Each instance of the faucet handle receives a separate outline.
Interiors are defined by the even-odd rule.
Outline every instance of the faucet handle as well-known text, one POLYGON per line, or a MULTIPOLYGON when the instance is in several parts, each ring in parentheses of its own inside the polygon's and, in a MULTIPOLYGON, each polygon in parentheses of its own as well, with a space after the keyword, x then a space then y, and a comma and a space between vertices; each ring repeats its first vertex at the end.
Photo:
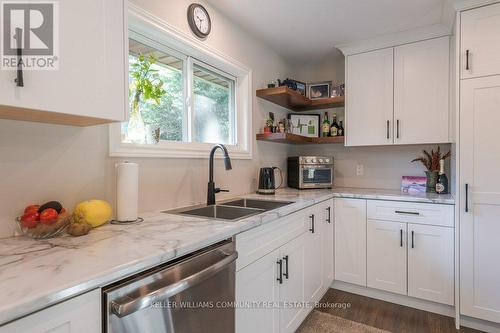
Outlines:
POLYGON ((216 193, 225 192, 229 192, 229 190, 222 189, 218 188, 215 188, 214 192, 216 193))

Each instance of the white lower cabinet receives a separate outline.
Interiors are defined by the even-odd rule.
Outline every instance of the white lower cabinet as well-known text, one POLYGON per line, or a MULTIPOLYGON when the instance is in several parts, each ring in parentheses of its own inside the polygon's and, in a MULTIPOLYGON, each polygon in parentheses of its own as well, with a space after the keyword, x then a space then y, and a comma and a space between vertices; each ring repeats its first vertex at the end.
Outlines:
POLYGON ((410 224, 408 226, 408 295, 411 296, 449 305, 454 305, 454 228, 424 225, 410 224))
POLYGON ((236 236, 236 246, 239 254, 236 277, 236 301, 239 306, 236 310, 236 333, 253 332, 273 332, 292 333, 298 328, 316 302, 320 300, 333 278, 333 244, 325 244, 329 241, 333 241, 333 230, 331 216, 333 200, 329 200, 285 217, 268 225, 253 229, 236 236), (256 244, 258 237, 265 236, 265 244, 260 243, 256 244), (298 227, 303 231, 297 234, 298 227))
POLYGON ((366 286, 366 211, 366 200, 358 199, 335 199, 335 279, 341 281, 359 285, 366 286))
POLYGON ((407 276, 406 272, 407 262, 406 239, 406 223, 390 222, 386 221, 368 220, 367 227, 367 286, 369 287, 405 295, 407 294, 407 276))
POLYGON ((280 313, 278 307, 273 305, 279 303, 279 283, 277 280, 277 261, 280 255, 280 250, 278 249, 266 255, 250 265, 237 272, 236 279, 236 301, 239 306, 235 310, 236 332, 260 332, 279 333, 279 327, 280 313))
MULTIPOLYGON (((295 306, 292 304, 301 304, 308 301, 311 295, 306 293, 306 276, 307 272, 306 263, 310 261, 310 257, 306 257, 306 242, 307 234, 303 234, 290 242, 282 246, 280 250, 280 257, 282 268, 282 277, 278 276, 279 282, 280 303, 282 307, 280 310, 280 332, 294 332, 300 325, 306 316, 308 312, 306 308, 299 306, 295 306)), ((253 332, 257 332, 255 329, 253 332)))
POLYGON ((101 293, 100 289, 96 289, 58 304, 49 307, 45 309, 0 327, 0 333, 10 333, 14 332, 31 333, 78 333, 82 332, 95 333, 101 332, 101 293))

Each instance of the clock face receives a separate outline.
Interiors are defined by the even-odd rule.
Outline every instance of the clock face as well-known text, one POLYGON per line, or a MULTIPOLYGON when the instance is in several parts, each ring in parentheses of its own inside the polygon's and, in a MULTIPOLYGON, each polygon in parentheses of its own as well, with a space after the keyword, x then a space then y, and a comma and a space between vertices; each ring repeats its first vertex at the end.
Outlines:
POLYGON ((210 33, 211 27, 211 21, 207 11, 204 7, 198 4, 191 4, 188 9, 188 21, 190 26, 192 30, 198 37, 202 38, 206 37, 210 33))

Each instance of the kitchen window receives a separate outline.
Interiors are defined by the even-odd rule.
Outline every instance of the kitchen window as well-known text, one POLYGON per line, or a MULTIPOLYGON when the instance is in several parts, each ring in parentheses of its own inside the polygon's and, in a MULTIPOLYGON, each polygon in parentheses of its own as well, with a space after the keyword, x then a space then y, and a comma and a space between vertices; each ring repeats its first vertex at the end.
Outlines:
POLYGON ((148 157, 208 157, 208 152, 213 143, 224 143, 233 158, 251 158, 251 96, 250 87, 251 73, 247 68, 190 36, 176 30, 163 22, 164 26, 150 23, 150 18, 143 17, 141 13, 132 13, 129 25, 128 79, 129 87, 129 118, 127 122, 110 125, 110 156, 148 157))

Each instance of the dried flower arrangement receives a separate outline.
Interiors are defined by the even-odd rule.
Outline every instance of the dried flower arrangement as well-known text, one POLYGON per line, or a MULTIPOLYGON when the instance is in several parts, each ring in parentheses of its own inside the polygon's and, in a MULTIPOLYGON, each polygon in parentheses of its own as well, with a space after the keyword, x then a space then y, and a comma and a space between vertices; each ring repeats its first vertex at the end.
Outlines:
POLYGON ((422 157, 417 158, 411 161, 412 162, 420 161, 426 168, 427 170, 431 172, 435 171, 439 171, 439 160, 444 159, 450 157, 451 153, 449 150, 445 155, 441 155, 440 148, 438 145, 437 151, 431 150, 431 153, 429 153, 425 150, 423 150, 424 156, 422 157))

